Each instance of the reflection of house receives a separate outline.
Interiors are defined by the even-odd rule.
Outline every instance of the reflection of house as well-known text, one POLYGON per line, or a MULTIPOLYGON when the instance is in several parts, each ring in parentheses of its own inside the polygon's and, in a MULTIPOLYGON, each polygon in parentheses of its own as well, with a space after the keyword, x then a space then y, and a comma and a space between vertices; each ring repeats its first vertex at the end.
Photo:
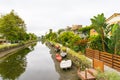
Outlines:
MULTIPOLYGON (((118 23, 120 24, 120 13, 114 13, 114 14, 107 19, 106 18, 106 23, 109 25, 113 24, 118 23)), ((97 35, 98 33, 93 29, 91 29, 90 32, 90 36, 93 35, 97 35)), ((110 33, 109 34, 110 36, 110 33)))

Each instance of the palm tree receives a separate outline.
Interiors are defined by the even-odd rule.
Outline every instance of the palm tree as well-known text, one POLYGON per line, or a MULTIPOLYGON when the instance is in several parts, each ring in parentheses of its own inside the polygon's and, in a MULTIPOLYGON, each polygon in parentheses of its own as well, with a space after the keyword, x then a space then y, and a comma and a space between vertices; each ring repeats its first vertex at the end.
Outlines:
POLYGON ((97 32, 101 37, 102 43, 102 48, 104 52, 105 50, 105 30, 107 26, 106 22, 106 18, 105 18, 103 13, 101 14, 97 14, 99 15, 92 17, 94 18, 91 18, 92 25, 91 25, 97 32))

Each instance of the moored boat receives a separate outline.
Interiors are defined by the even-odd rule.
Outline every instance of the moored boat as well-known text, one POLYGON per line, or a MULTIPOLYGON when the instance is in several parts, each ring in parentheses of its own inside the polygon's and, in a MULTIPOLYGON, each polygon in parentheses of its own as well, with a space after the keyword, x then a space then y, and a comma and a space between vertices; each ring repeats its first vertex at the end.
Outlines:
POLYGON ((71 68, 72 64, 72 61, 70 60, 62 60, 60 64, 60 68, 63 69, 71 68))
POLYGON ((57 53, 55 57, 56 57, 56 60, 60 62, 62 59, 61 55, 57 53))
POLYGON ((59 54, 63 57, 65 57, 67 54, 68 53, 62 52, 59 54))

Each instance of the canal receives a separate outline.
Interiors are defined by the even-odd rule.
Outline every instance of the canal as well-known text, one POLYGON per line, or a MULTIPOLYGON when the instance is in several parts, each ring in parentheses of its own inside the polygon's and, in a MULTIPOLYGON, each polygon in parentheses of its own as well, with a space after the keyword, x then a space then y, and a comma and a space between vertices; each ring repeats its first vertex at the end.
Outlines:
POLYGON ((11 55, 8 55, 0 59, 0 80, 59 80, 60 76, 56 71, 54 62, 52 58, 50 53, 50 49, 44 45, 39 42, 35 45, 32 45, 27 48, 21 50, 11 55))

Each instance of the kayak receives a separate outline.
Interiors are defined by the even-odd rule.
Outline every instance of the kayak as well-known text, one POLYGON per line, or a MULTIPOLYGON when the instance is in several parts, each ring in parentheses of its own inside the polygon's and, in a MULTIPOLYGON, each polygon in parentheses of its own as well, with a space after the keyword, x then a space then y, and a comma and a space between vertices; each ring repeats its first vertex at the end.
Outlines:
POLYGON ((60 54, 56 54, 56 56, 55 56, 57 61, 61 62, 62 58, 60 54))

